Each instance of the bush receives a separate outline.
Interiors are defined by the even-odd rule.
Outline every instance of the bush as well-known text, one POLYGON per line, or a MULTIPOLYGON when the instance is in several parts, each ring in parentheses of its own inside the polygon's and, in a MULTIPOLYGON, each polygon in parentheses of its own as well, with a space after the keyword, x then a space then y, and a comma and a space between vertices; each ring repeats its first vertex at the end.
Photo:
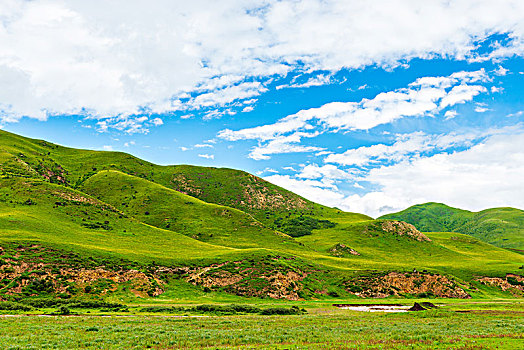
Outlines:
POLYGON ((0 302, 0 310, 15 311, 28 311, 32 310, 32 307, 16 303, 8 302, 0 302))
POLYGON ((299 216, 288 221, 281 225, 281 231, 286 233, 293 237, 299 237, 312 234, 312 230, 317 229, 328 228, 332 228, 336 224, 328 220, 321 220, 306 216, 299 216))
POLYGON ((65 306, 61 306, 58 310, 58 312, 57 313, 61 315, 70 315, 71 313, 70 309, 65 306))
POLYGON ((524 282, 518 281, 515 277, 509 276, 507 278, 507 282, 511 284, 512 285, 518 286, 521 285, 519 286, 524 286, 524 282))
POLYGON ((277 307, 264 309, 260 313, 260 314, 265 315, 295 315, 300 314, 307 313, 307 311, 296 306, 294 306, 290 308, 277 307))

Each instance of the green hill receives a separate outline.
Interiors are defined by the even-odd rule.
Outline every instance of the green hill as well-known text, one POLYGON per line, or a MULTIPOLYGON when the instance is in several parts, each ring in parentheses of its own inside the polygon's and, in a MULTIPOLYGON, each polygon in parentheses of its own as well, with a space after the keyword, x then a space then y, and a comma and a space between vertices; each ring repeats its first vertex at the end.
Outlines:
POLYGON ((286 235, 278 233, 265 227, 250 215, 234 208, 207 203, 192 197, 140 178, 124 174, 118 171, 111 170, 100 172, 86 180, 79 189, 111 205, 149 225, 180 233, 198 240, 218 245, 237 248, 248 248, 263 247, 276 249, 280 246, 284 247, 291 245, 296 249, 300 249, 299 244, 286 235))
POLYGON ((494 208, 476 212, 472 212, 465 210, 450 207, 444 204, 436 203, 424 203, 426 204, 415 205, 400 212, 382 216, 380 219, 388 219, 401 220, 412 224, 421 231, 426 232, 457 232, 473 236, 485 242, 504 248, 524 249, 524 211, 513 208, 494 208))
MULTIPOLYGON (((198 167, 185 165, 159 166, 124 153, 72 149, 0 131, 0 299, 42 296, 124 298, 153 298, 227 300, 249 297, 267 297, 294 300, 304 298, 415 296, 465 297, 491 295, 511 297, 523 294, 520 280, 524 263, 524 255, 498 248, 462 234, 438 233, 422 234, 415 228, 403 222, 372 219, 365 215, 345 212, 317 204, 250 174, 238 170, 198 167), (502 292, 500 285, 511 285, 502 292), (491 278, 488 284, 479 278, 491 278)), ((486 227, 506 230, 507 222, 517 222, 518 217, 504 211, 473 213, 437 205, 435 210, 417 214, 430 231, 450 231, 450 226, 459 223, 465 228, 472 222, 463 218, 478 217, 483 223, 469 229, 482 231, 486 227), (493 216, 502 214, 505 221, 496 221, 493 216)), ((415 216, 403 219, 410 222, 415 216)))

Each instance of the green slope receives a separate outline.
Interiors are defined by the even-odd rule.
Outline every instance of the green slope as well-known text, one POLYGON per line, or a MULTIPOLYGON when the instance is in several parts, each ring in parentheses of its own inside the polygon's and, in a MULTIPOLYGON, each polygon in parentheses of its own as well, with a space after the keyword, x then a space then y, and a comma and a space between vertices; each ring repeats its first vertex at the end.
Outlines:
POLYGON ((210 204, 176 191, 140 178, 124 174, 117 171, 102 171, 86 180, 79 189, 111 205, 143 222, 153 226, 180 233, 198 240, 218 245, 240 248, 249 248, 262 247, 274 249, 291 248, 302 249, 292 238, 266 228, 251 216, 239 210, 214 204, 210 204))
POLYGON ((513 208, 496 208, 488 209, 478 212, 472 212, 447 206, 439 203, 427 203, 416 205, 399 212, 382 216, 380 219, 388 219, 401 220, 412 224, 417 227, 420 231, 427 232, 442 232, 444 231, 455 232, 471 235, 485 242, 504 248, 524 249, 524 211, 513 208))
POLYGON ((100 201, 84 193, 58 185, 38 180, 19 178, 2 178, 0 190, 0 242, 19 242, 24 241, 39 242, 56 247, 82 251, 87 254, 107 255, 141 261, 187 262, 196 259, 214 259, 222 255, 234 254, 237 250, 221 246, 216 246, 193 239, 181 234, 147 225, 100 201))
MULTIPOLYGON (((385 231, 382 227, 382 223, 388 220, 373 220, 356 222, 340 217, 329 217, 338 224, 333 228, 314 230, 313 234, 298 238, 299 241, 318 252, 354 269, 367 269, 409 271, 414 269, 448 273, 466 279, 470 279, 475 275, 499 275, 506 272, 519 273, 521 267, 524 262, 524 256, 491 245, 469 236, 455 233, 429 233, 425 234, 431 241, 420 241, 405 234, 385 231), (342 250, 342 254, 333 254, 333 248, 338 248, 340 253, 340 245, 352 249, 360 255, 349 254, 349 249, 342 250)), ((325 264, 335 264, 324 259, 325 264)))
POLYGON ((154 182, 207 202, 227 206, 245 211, 266 224, 273 224, 275 219, 285 216, 309 215, 320 214, 331 209, 317 204, 251 174, 238 170, 223 168, 202 167, 185 165, 163 166, 156 165, 121 152, 113 152, 81 150, 59 146, 42 140, 34 140, 0 130, 0 174, 13 174, 33 177, 37 176, 45 178, 52 182, 64 184, 77 188, 90 177, 103 170, 115 170, 154 182))
MULTIPOLYGON (((147 264, 190 266, 219 263, 225 270, 218 273, 225 276, 235 270, 235 260, 248 272, 265 260, 273 274, 240 281, 240 292, 244 282, 257 288, 285 277, 275 274, 283 266, 297 274, 308 272, 309 296, 318 297, 327 286, 334 285, 341 294, 341 281, 358 273, 423 270, 455 276, 463 280, 473 280, 477 275, 502 277, 509 273, 519 273, 524 263, 524 256, 501 249, 461 234, 429 233, 430 241, 418 238, 416 231, 386 230, 386 226, 396 225, 360 214, 348 213, 316 204, 248 173, 236 170, 185 166, 158 166, 124 153, 77 150, 0 131, 0 245, 21 242, 37 242, 53 248, 73 251, 84 256, 104 256, 147 264), (351 254, 351 248, 360 255, 351 254)), ((455 231, 456 224, 467 229, 482 240, 481 233, 502 230, 507 235, 512 224, 520 225, 521 211, 506 208, 476 213, 467 212, 437 204, 431 204, 411 212, 400 220, 423 222, 428 231, 455 231)), ((293 285, 286 292, 295 293, 293 285)), ((230 293, 239 292, 233 288, 230 293)))

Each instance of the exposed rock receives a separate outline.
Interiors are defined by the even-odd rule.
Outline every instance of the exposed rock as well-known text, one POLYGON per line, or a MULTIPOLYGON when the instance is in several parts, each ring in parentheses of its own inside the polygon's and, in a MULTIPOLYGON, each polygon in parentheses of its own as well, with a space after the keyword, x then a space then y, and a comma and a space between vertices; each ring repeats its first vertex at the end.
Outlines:
POLYGON ((54 265, 47 264, 40 262, 16 262, 10 259, 6 259, 4 265, 0 266, 0 280, 9 280, 14 282, 5 286, 7 294, 16 294, 23 293, 26 288, 35 283, 41 284, 45 283, 53 292, 58 294, 63 293, 70 294, 70 286, 74 286, 83 290, 88 286, 95 286, 98 294, 105 294, 117 290, 119 284, 129 283, 132 290, 140 291, 150 296, 157 296, 164 292, 163 285, 165 283, 156 276, 149 276, 142 272, 135 270, 123 270, 113 271, 101 267, 93 269, 58 268, 54 265))
POLYGON ((382 298, 390 296, 412 295, 441 297, 446 298, 459 298, 463 299, 470 298, 470 295, 466 292, 452 280, 445 276, 437 274, 423 273, 404 273, 392 272, 385 275, 365 276, 356 278, 345 283, 347 291, 355 295, 362 297, 382 298))
POLYGON ((221 288, 224 291, 238 295, 253 297, 268 297, 276 299, 298 300, 300 298, 298 294, 301 288, 300 282, 309 275, 308 273, 297 269, 292 269, 274 265, 257 263, 255 264, 246 264, 245 260, 220 264, 216 264, 201 268, 195 268, 190 271, 185 279, 190 283, 213 289, 221 288))
POLYGON ((412 225, 408 223, 401 221, 388 221, 390 220, 382 222, 381 227, 383 231, 390 233, 396 234, 400 236, 407 236, 414 239, 418 241, 431 241, 427 236, 423 234, 419 231, 412 225))
POLYGON ((520 297, 524 296, 524 277, 519 275, 513 274, 507 274, 505 278, 491 277, 480 277, 476 279, 476 280, 485 285, 495 286, 500 288, 502 291, 506 291, 510 292, 514 296, 520 297))
POLYGON ((345 256, 350 255, 360 256, 360 253, 353 249, 341 243, 339 243, 330 248, 329 251, 330 255, 337 257, 341 257, 345 256))

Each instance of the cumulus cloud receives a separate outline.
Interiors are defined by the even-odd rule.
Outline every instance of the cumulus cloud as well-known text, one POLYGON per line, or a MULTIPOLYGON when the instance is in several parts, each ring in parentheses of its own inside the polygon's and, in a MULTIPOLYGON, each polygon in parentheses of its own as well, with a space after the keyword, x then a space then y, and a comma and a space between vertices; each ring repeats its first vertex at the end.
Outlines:
POLYGON ((287 136, 278 137, 265 144, 254 147, 249 154, 249 158, 256 160, 265 160, 270 159, 270 155, 277 154, 320 151, 324 149, 323 148, 312 146, 301 145, 300 142, 303 137, 313 137, 317 134, 297 133, 287 136))
MULTIPOLYGON (((416 117, 438 112, 444 108, 469 101, 477 94, 487 91, 484 86, 478 84, 486 82, 490 80, 484 70, 470 72, 464 71, 454 73, 449 76, 439 77, 425 77, 417 79, 406 88, 381 93, 371 99, 363 99, 359 102, 331 102, 316 108, 306 109, 285 117, 272 124, 263 125, 234 131, 229 129, 222 130, 218 133, 218 137, 231 141, 257 139, 261 142, 267 142, 262 145, 255 149, 273 148, 275 143, 280 143, 292 134, 296 138, 297 132, 311 132, 322 133, 328 131, 353 130, 365 130, 406 117, 416 117)), ((266 155, 279 152, 268 152, 261 156, 254 159, 270 159, 266 155)))
MULTIPOLYGON (((480 61, 518 55, 524 53, 524 2, 517 0, 470 0, 418 2, 406 0, 392 0, 376 2, 320 0, 300 1, 265 1, 260 3, 244 0, 174 2, 166 0, 151 2, 120 0, 108 2, 102 0, 82 1, 37 0, 33 1, 4 0, 0 4, 0 109, 3 122, 15 122, 24 116, 44 120, 51 115, 80 114, 104 119, 106 129, 143 113, 160 113, 228 105, 242 100, 255 98, 265 91, 264 81, 273 77, 281 77, 292 71, 310 72, 323 71, 335 72, 343 68, 358 68, 373 64, 389 68, 414 57, 427 58, 437 56, 480 61), (504 34, 509 40, 498 43, 485 53, 475 54, 476 43, 494 34, 504 34)), ((457 88, 456 98, 467 98, 476 92, 457 88)), ((327 78, 302 83, 307 87, 330 82, 327 78)))
POLYGON ((381 167, 371 170, 369 174, 361 179, 377 186, 381 189, 361 195, 351 195, 344 199, 340 206, 347 210, 360 211, 375 216, 402 209, 414 204, 433 201, 471 210, 482 210, 490 207, 509 206, 524 208, 524 187, 514 185, 520 183, 524 169, 524 136, 520 134, 492 135, 481 143, 461 152, 436 154, 432 156, 404 161, 394 165, 381 167))
POLYGON ((283 175, 277 174, 266 177, 269 181, 298 193, 311 200, 348 211, 365 213, 374 217, 400 210, 415 204, 434 201, 472 210, 481 210, 489 207, 508 206, 524 208, 524 190, 518 185, 524 171, 524 137, 522 133, 522 125, 465 134, 429 135, 418 133, 397 136, 398 140, 391 146, 381 145, 381 152, 374 146, 357 148, 355 152, 363 154, 362 164, 378 158, 389 160, 374 164, 369 168, 355 168, 346 166, 355 163, 346 161, 346 165, 325 164, 321 166, 314 164, 303 165, 301 170, 293 175, 283 175), (359 193, 350 194, 337 188, 340 183, 351 184, 359 193), (431 153, 423 154, 423 149, 432 149, 431 153))
POLYGON ((207 159, 214 159, 214 155, 212 154, 198 154, 198 158, 199 157, 207 159))

